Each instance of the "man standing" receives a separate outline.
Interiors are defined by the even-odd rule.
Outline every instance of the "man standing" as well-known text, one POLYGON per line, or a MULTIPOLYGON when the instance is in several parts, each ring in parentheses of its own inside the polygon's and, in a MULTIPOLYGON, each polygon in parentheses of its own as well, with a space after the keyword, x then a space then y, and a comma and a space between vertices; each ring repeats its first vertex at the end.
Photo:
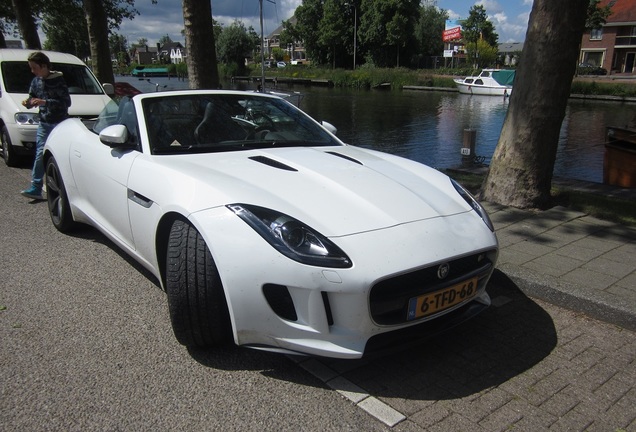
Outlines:
POLYGON ((48 57, 43 52, 34 52, 27 58, 31 71, 35 76, 31 83, 29 91, 29 98, 21 103, 28 109, 39 107, 39 113, 40 119, 36 137, 36 151, 32 174, 31 187, 21 192, 22 196, 39 201, 43 199, 42 193, 44 172, 44 166, 42 158, 43 148, 48 137, 54 127, 68 117, 68 109, 71 105, 71 101, 67 86, 62 73, 50 70, 51 65, 48 57))

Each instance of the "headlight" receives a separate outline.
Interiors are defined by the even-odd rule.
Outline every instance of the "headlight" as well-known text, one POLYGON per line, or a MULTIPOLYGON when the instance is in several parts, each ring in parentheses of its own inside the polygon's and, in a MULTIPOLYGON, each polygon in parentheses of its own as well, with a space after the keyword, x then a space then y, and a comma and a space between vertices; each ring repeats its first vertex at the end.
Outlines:
POLYGON ((293 260, 309 265, 334 268, 348 268, 352 266, 351 260, 342 250, 326 237, 299 221, 280 212, 256 206, 241 204, 234 204, 226 206, 250 226, 279 252, 293 260))
POLYGON ((15 115, 15 120, 17 124, 22 125, 38 125, 40 120, 39 114, 37 113, 18 113, 16 114, 15 115))
POLYGON ((491 231, 493 232, 495 231, 494 226, 491 221, 486 211, 470 192, 465 189, 458 183, 455 180, 451 179, 451 182, 457 191, 462 197, 477 213, 482 219, 491 231))

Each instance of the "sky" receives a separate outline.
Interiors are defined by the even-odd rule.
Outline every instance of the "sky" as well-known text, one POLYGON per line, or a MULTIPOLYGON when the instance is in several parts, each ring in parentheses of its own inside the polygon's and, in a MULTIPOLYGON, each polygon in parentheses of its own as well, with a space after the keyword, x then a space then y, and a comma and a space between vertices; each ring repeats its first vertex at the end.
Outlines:
MULTIPOLYGON (((498 35, 500 43, 524 41, 529 16, 533 0, 437 0, 437 6, 448 11, 450 19, 467 19, 471 7, 476 4, 483 6, 498 35)), ((184 37, 180 34, 184 27, 183 23, 182 4, 180 0, 158 0, 158 4, 153 5, 150 0, 136 0, 136 7, 140 13, 134 20, 123 22, 118 33, 128 38, 129 45, 135 43, 141 38, 147 38, 149 46, 156 44, 162 36, 168 35, 174 42, 184 42, 184 37)), ((212 0, 212 14, 214 19, 226 26, 237 20, 242 21, 246 27, 252 26, 259 33, 259 0, 212 0)), ((264 35, 268 35, 281 25, 282 21, 291 18, 297 6, 301 4, 303 0, 275 0, 275 3, 270 0, 263 0, 264 35)))

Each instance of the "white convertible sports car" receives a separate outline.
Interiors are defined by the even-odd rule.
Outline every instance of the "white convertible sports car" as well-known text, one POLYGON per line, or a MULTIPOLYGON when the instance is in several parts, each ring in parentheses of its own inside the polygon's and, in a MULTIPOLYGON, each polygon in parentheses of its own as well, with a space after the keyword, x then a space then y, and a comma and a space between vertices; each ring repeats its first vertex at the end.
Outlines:
POLYGON ((415 343, 465 321, 487 307, 491 301, 485 289, 498 257, 498 245, 492 224, 483 208, 457 183, 436 170, 410 160, 344 144, 333 133, 333 126, 320 124, 288 102, 273 95, 237 91, 180 91, 137 95, 106 107, 91 131, 78 119, 69 119, 55 128, 45 147, 48 205, 53 225, 64 233, 80 222, 94 226, 154 274, 167 292, 170 316, 176 339, 187 346, 214 346, 233 341, 237 345, 273 351, 354 359, 415 343))

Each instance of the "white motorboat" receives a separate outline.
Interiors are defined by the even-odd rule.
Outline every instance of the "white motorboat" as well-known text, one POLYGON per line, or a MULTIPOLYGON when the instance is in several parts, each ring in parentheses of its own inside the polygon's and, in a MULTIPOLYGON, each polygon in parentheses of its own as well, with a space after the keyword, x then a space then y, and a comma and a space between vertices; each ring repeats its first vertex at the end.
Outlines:
POLYGON ((515 74, 515 70, 497 69, 483 69, 478 76, 471 76, 461 79, 454 79, 460 93, 478 95, 503 96, 510 96, 515 74))

